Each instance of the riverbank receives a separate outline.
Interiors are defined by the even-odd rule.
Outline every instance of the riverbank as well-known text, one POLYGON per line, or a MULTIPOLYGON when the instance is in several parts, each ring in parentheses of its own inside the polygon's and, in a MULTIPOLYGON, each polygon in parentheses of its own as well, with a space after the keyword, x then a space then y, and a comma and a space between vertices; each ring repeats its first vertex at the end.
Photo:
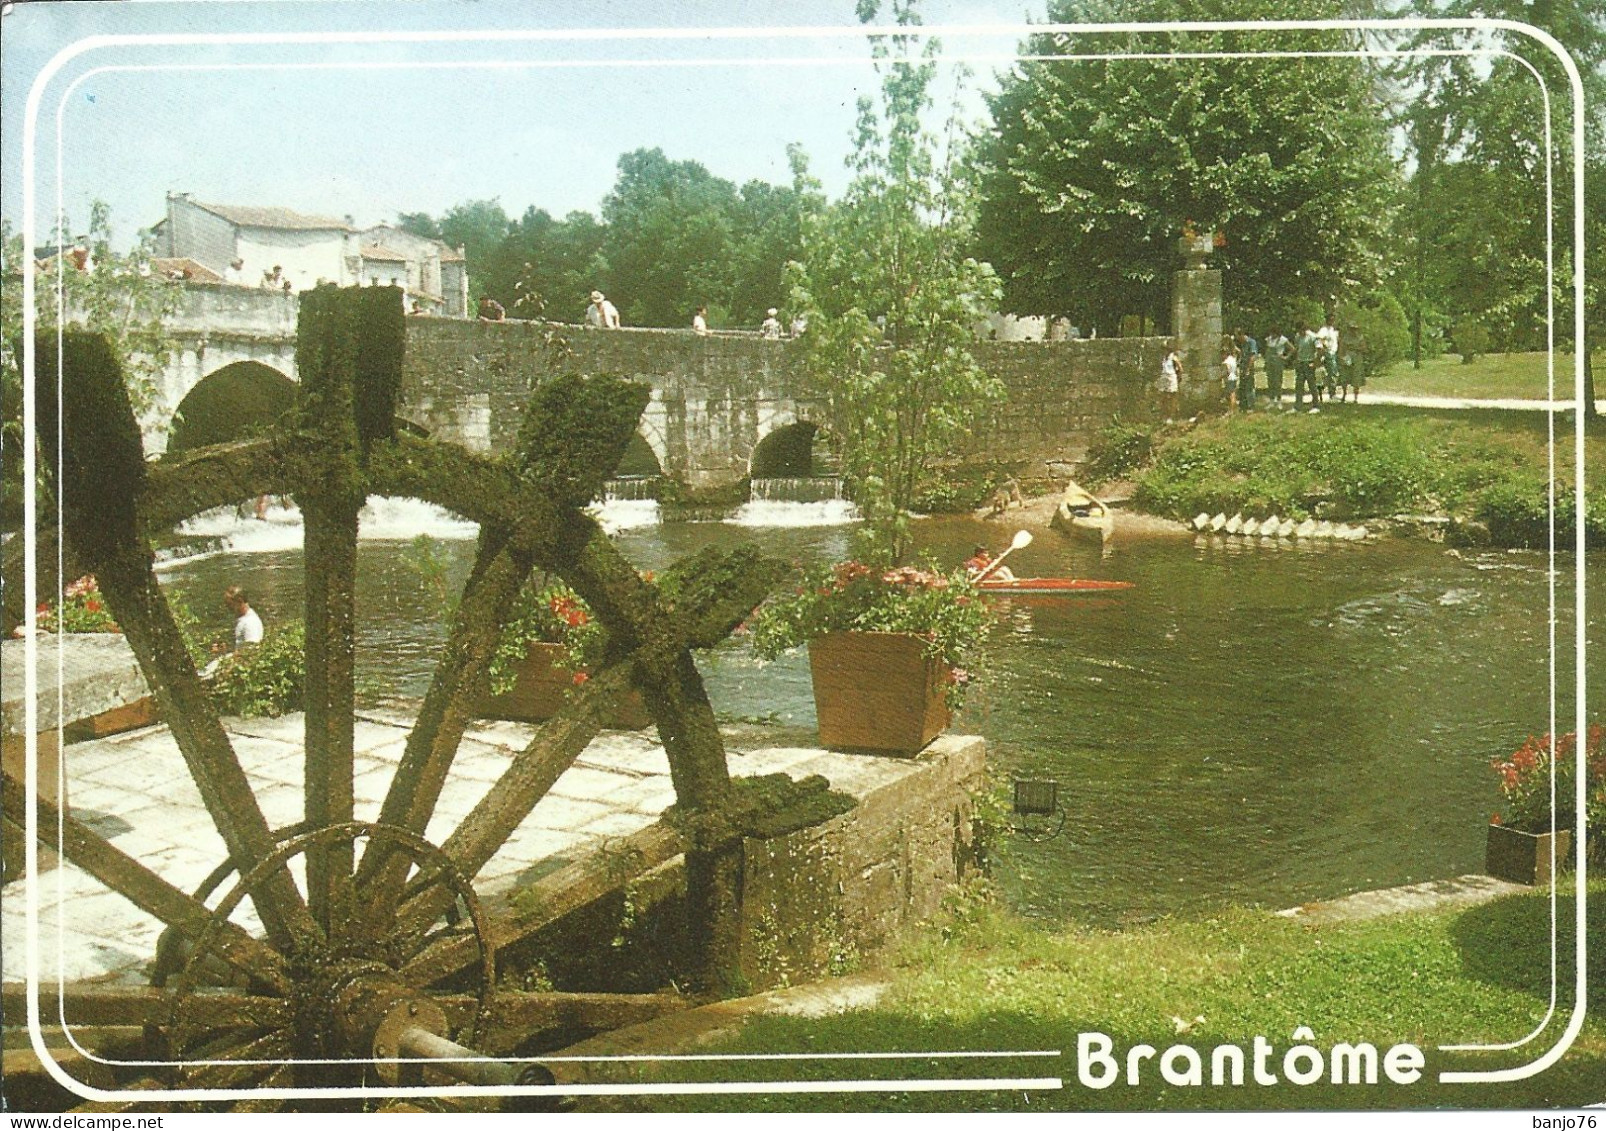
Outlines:
MULTIPOLYGON (((1232 414, 1170 424, 1115 424, 1104 430, 1089 451, 1082 482, 1095 488, 1114 481, 1131 481, 1130 509, 1180 522, 1202 513, 1394 524, 1466 544, 1537 548, 1548 544, 1551 529, 1548 488, 1555 481, 1555 533, 1565 543, 1571 539, 1579 511, 1572 490, 1573 437, 1570 427, 1557 423, 1553 452, 1546 416, 1490 411, 1433 412, 1383 405, 1336 405, 1316 415, 1287 413, 1232 414)), ((1606 431, 1592 430, 1585 440, 1586 505, 1581 512, 1590 546, 1606 546, 1606 431)))
MULTIPOLYGON (((696 1051, 736 1058, 654 1068, 640 1080, 1062 1079, 1062 1088, 964 1091, 618 1098, 598 1102, 609 1109, 856 1110, 1228 1110, 1572 1107, 1599 1101, 1606 1072, 1606 1022, 1591 1017, 1561 1061, 1528 1081, 1468 1084, 1440 1083, 1439 1072, 1507 1067, 1535 1059, 1560 1039, 1570 1007, 1573 890, 1566 883, 1556 899, 1561 931, 1557 1014, 1529 1048, 1484 1054, 1442 1051, 1439 1045, 1519 1040, 1543 1019, 1550 999, 1549 892, 1535 891, 1476 906, 1313 925, 1247 908, 1194 919, 1169 919, 1123 931, 1047 930, 1021 921, 976 889, 955 899, 946 918, 902 951, 885 975, 886 988, 852 1009, 825 1016, 764 1016, 696 1051), (1422 1050, 1423 1074, 1415 1083, 1333 1084, 1329 1076, 1304 1086, 1289 1081, 1283 1058, 1292 1045, 1311 1045, 1328 1060, 1339 1042, 1370 1042, 1380 1053, 1404 1043, 1422 1050), (1135 1087, 1122 1076, 1099 1090, 1078 1081, 1077 1042, 1084 1033, 1106 1034, 1119 1058, 1136 1045, 1192 1047, 1204 1062, 1202 1086, 1177 1085, 1162 1078, 1159 1055, 1144 1061, 1135 1087), (1210 1050, 1229 1043, 1251 1051, 1257 1036, 1272 1044, 1274 1084, 1210 1085, 1210 1050), (953 1055, 959 1051, 1020 1051, 980 1060, 953 1055), (906 1053, 888 1059, 841 1059, 841 1053, 906 1053), (783 1069, 753 1057, 791 1053, 783 1069)), ((1606 883, 1595 881, 1588 895, 1591 951, 1606 945, 1606 883)), ((1606 974, 1591 963, 1588 992, 1596 1001, 1606 990, 1606 974)))

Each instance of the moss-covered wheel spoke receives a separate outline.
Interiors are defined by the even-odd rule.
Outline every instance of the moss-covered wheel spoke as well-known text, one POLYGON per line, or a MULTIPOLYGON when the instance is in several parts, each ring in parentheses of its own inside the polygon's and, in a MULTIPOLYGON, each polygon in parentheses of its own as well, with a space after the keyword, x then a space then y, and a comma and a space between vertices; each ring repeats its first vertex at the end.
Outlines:
MULTIPOLYGON (((432 816, 460 742, 485 687, 487 673, 508 608, 530 572, 532 560, 509 549, 506 533, 495 528, 485 528, 481 533, 475 562, 458 605, 449 636, 382 807, 380 822, 422 834, 432 816)), ((367 893, 364 915, 375 928, 393 917, 404 878, 398 858, 381 844, 373 854, 365 854, 358 875, 358 886, 367 893)))
MULTIPOLYGON (((62 473, 55 487, 64 529, 78 559, 97 574, 101 588, 136 657, 209 812, 232 857, 259 860, 271 850, 272 840, 256 798, 200 681, 185 642, 155 576, 152 549, 138 524, 137 503, 147 478, 140 435, 117 362, 100 336, 79 333, 63 334, 59 354, 53 334, 41 330, 37 378, 41 385, 39 439, 53 463, 58 458, 62 473), (58 427, 74 441, 57 452, 58 427), (53 419, 58 396, 64 417, 53 419)), ((288 872, 266 884, 256 905, 271 938, 282 948, 319 933, 288 872)))

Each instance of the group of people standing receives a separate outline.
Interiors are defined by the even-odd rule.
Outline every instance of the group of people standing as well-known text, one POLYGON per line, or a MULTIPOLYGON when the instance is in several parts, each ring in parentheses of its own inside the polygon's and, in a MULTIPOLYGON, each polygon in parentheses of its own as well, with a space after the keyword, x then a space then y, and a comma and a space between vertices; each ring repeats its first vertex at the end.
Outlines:
MULTIPOLYGON (((1323 399, 1345 403, 1352 395, 1357 402, 1366 377, 1366 346, 1358 327, 1352 322, 1342 336, 1330 315, 1321 327, 1313 331, 1305 321, 1297 321, 1294 336, 1290 340, 1277 325, 1260 342, 1239 329, 1223 337, 1220 350, 1220 381, 1226 403, 1246 412, 1254 408, 1260 392, 1255 371, 1263 365, 1266 378, 1264 392, 1271 410, 1282 410, 1285 374, 1293 370, 1294 411, 1319 412, 1323 399)), ((1157 386, 1162 401, 1162 416, 1169 420, 1177 415, 1182 362, 1179 350, 1173 347, 1164 358, 1157 386)))
POLYGON ((1357 403, 1366 378, 1366 345, 1358 326, 1352 322, 1341 335, 1330 315, 1319 329, 1312 330, 1305 321, 1296 322, 1294 338, 1288 339, 1275 327, 1266 340, 1264 352, 1267 372, 1267 393, 1276 407, 1281 408, 1283 376, 1290 367, 1294 372, 1294 410, 1303 409, 1308 395, 1310 413, 1319 412, 1324 396, 1330 403, 1335 396, 1341 404, 1353 398, 1357 403))

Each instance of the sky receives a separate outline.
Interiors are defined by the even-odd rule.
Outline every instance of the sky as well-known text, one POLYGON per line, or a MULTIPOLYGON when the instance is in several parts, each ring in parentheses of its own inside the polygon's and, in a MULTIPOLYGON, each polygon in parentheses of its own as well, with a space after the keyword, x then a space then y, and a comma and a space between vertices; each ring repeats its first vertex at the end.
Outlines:
MULTIPOLYGON (((0 215, 22 227, 25 133, 31 92, 37 95, 35 173, 39 242, 49 242, 57 196, 76 230, 97 198, 109 204, 118 247, 164 216, 167 192, 188 192, 208 203, 283 207, 375 225, 404 211, 437 214, 466 199, 497 199, 514 218, 533 205, 560 217, 575 208, 597 212, 625 151, 658 146, 672 159, 694 159, 729 181, 789 182, 786 144, 800 142, 830 196, 845 188, 856 100, 877 88, 868 45, 858 30, 854 0, 737 3, 704 0, 553 2, 541 0, 129 0, 113 3, 34 0, 5 6, 0 31, 0 215), (82 43, 90 36, 137 37, 212 36, 209 42, 82 43), (332 38, 353 33, 411 35, 411 41, 343 42, 332 38), (55 55, 82 48, 46 76, 55 55), (311 42, 263 42, 288 32, 311 42), (660 35, 624 34, 643 28, 668 30, 660 35), (740 37, 697 29, 743 29, 740 37)), ((984 116, 980 90, 993 88, 1028 19, 1043 20, 1047 0, 928 0, 921 9, 926 25, 993 26, 992 33, 944 36, 946 57, 971 59, 972 76, 958 97, 968 119, 984 116)), ((946 65, 937 90, 942 103, 954 100, 956 68, 946 65)))

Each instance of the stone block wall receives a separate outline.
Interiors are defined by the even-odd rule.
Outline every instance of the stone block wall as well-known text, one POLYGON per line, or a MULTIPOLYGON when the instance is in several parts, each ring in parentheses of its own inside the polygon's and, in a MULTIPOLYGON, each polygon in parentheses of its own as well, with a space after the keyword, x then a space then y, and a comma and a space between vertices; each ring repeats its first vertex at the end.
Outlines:
POLYGON ((1154 414, 1157 405, 1155 383, 1169 338, 1143 337, 1041 342, 983 342, 972 347, 979 364, 1005 385, 1005 399, 986 414, 983 426, 976 431, 971 449, 961 454, 972 459, 1002 462, 1025 460, 1038 465, 1079 460, 1096 432, 1117 417, 1130 419, 1154 414))
POLYGON ((857 807, 819 826, 769 840, 746 840, 742 909, 744 934, 742 972, 754 990, 824 976, 893 941, 905 928, 934 915, 973 857, 973 799, 983 787, 985 740, 974 736, 944 735, 916 757, 916 772, 893 775, 876 772, 885 759, 867 758, 860 780, 832 780, 833 787, 857 797, 857 807))

